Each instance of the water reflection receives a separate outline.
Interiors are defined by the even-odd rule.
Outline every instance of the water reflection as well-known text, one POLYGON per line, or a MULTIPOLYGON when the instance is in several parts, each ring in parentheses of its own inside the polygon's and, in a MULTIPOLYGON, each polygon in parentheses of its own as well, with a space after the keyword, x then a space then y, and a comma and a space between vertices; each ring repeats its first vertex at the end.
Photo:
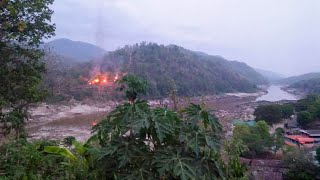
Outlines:
POLYGON ((300 99, 296 96, 285 91, 281 89, 281 86, 273 85, 267 89, 268 93, 257 98, 256 101, 272 101, 289 100, 297 100, 300 99))

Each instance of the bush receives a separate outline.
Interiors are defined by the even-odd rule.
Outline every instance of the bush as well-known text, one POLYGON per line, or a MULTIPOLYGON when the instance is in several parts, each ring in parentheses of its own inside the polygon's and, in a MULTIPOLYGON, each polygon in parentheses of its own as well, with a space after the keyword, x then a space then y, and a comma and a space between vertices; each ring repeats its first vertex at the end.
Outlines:
POLYGON ((282 118, 282 110, 280 105, 261 105, 256 108, 254 112, 255 119, 256 121, 263 120, 270 125, 272 125, 281 122, 282 118))
POLYGON ((262 121, 258 121, 254 126, 250 127, 247 125, 237 125, 233 131, 233 133, 234 137, 239 139, 243 141, 246 146, 248 147, 248 151, 244 152, 243 155, 249 157, 253 157, 260 154, 264 153, 267 150, 271 148, 272 142, 272 138, 269 132, 269 127, 266 122, 262 121))
POLYGON ((294 106, 291 104, 285 104, 280 106, 282 107, 281 108, 282 118, 287 119, 291 117, 293 114, 294 116, 294 106))
POLYGON ((314 164, 313 159, 310 154, 310 152, 299 149, 294 149, 290 152, 285 153, 284 161, 287 166, 289 167, 289 171, 284 175, 284 179, 287 180, 301 180, 301 179, 305 180, 309 180, 318 179, 320 174, 320 169, 314 164))
POLYGON ((0 172, 4 173, 3 177, 10 179, 46 179, 54 177, 58 179, 64 177, 64 170, 60 163, 64 161, 64 158, 47 154, 48 153, 43 152, 44 147, 50 145, 57 145, 55 142, 45 141, 30 143, 25 140, 19 139, 21 140, 11 142, 3 145, 0 148, 0 172))
POLYGON ((301 111, 303 112, 299 112, 297 115, 297 120, 298 124, 302 126, 307 126, 311 121, 312 123, 312 118, 311 114, 307 111, 301 111))

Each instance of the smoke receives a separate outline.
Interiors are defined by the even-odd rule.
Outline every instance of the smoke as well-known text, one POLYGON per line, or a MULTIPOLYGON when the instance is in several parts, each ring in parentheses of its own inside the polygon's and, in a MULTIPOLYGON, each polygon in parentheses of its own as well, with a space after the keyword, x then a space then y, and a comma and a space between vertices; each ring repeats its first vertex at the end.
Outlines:
POLYGON ((105 38, 104 27, 105 21, 104 16, 103 14, 105 5, 105 1, 96 1, 97 11, 96 32, 95 36, 96 40, 96 45, 103 48, 104 46, 105 48, 105 38))

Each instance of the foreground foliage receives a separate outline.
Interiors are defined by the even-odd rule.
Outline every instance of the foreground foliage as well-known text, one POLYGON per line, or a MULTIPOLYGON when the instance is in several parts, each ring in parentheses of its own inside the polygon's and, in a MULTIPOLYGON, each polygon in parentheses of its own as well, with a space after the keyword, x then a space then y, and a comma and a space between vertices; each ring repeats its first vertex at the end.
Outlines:
POLYGON ((237 179, 246 178, 246 167, 240 163, 239 155, 246 149, 242 141, 234 140, 227 141, 223 152, 221 137, 222 128, 217 118, 205 110, 203 106, 192 104, 179 113, 167 108, 151 108, 147 101, 138 99, 138 94, 145 92, 145 81, 129 74, 119 81, 124 91, 128 101, 117 107, 111 112, 99 123, 93 127, 93 136, 84 144, 79 143, 72 137, 66 138, 62 144, 44 144, 15 141, 1 147, 0 163, 0 172, 3 177, 9 179, 107 179, 180 179, 184 180, 191 179, 237 179))
MULTIPOLYGON (((109 179, 210 179, 240 177, 244 176, 244 167, 240 164, 239 159, 231 158, 233 163, 229 164, 232 170, 225 172, 229 165, 222 162, 220 150, 221 145, 220 138, 221 126, 216 117, 204 110, 204 107, 194 104, 184 109, 181 115, 176 112, 166 108, 159 108, 151 109, 146 101, 133 99, 130 93, 126 93, 129 102, 119 106, 113 111, 102 121, 94 127, 95 134, 90 140, 90 142, 98 142, 101 147, 98 151, 99 155, 96 163, 103 168, 102 174, 109 179)), ((126 87, 134 94, 138 93, 140 88, 136 87, 143 87, 144 82, 134 80, 138 84, 133 84, 128 81, 119 81, 127 84, 126 87)), ((241 152, 242 147, 239 147, 241 152)))
POLYGON ((41 75, 45 70, 44 65, 41 61, 43 54, 37 47, 44 38, 48 38, 52 36, 54 31, 54 25, 50 24, 51 16, 53 12, 48 7, 54 0, 43 0, 39 1, 25 0, 2 0, 0 3, 0 55, 0 79, 0 133, 2 129, 6 135, 15 131, 15 137, 18 138, 24 135, 24 131, 25 121, 27 117, 27 109, 31 102, 32 103, 39 102, 43 97, 42 90, 38 87, 42 80, 41 75))
POLYGON ((284 179, 291 180, 299 180, 303 179, 304 180, 308 180, 319 179, 320 177, 320 167, 316 165, 310 151, 305 150, 301 149, 293 149, 285 153, 284 162, 289 167, 289 171, 284 175, 284 179))
POLYGON ((42 142, 38 142, 30 143, 25 140, 21 139, 20 140, 11 142, 0 146, 0 179, 32 179, 57 178, 63 178, 63 167, 60 163, 64 162, 63 157, 58 157, 53 155, 47 154, 43 151, 44 147, 50 145, 58 145, 54 142, 48 142, 50 141, 42 142))

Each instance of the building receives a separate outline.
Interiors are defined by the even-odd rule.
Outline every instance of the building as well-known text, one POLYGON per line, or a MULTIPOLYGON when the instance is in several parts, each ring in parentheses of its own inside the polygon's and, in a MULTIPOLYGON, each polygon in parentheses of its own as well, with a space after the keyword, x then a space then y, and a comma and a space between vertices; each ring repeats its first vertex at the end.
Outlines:
POLYGON ((314 138, 311 138, 307 136, 303 135, 286 135, 285 138, 285 144, 289 145, 290 146, 305 147, 309 148, 314 147, 315 143, 315 142, 314 138))
POLYGON ((289 145, 290 146, 306 147, 309 148, 320 145, 320 130, 299 130, 300 134, 298 135, 285 135, 285 144, 289 145))

